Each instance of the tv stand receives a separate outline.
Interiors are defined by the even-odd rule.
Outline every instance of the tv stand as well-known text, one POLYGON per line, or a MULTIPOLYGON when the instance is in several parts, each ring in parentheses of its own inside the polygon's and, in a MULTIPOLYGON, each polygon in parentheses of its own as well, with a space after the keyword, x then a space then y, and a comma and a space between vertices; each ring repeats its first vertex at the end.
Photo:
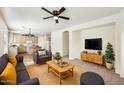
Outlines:
POLYGON ((81 60, 90 62, 98 64, 103 65, 104 61, 103 58, 103 54, 89 53, 84 53, 82 52, 80 56, 81 60))

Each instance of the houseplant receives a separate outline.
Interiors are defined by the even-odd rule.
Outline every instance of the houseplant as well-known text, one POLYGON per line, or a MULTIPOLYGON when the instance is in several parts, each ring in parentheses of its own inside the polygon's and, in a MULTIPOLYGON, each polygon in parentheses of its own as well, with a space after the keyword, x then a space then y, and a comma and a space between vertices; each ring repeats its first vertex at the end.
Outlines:
POLYGON ((82 53, 87 53, 87 51, 82 51, 82 53))
POLYGON ((115 59, 115 56, 112 44, 110 43, 108 43, 106 47, 105 54, 106 67, 109 69, 112 69, 113 67, 113 63, 115 59))
POLYGON ((53 55, 53 59, 57 61, 58 64, 59 62, 62 58, 59 52, 55 52, 57 53, 53 55))

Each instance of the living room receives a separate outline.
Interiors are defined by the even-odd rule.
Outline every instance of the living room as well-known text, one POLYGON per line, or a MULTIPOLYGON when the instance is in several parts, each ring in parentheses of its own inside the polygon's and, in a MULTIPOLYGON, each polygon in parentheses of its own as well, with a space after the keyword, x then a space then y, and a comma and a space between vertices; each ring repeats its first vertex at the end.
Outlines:
MULTIPOLYGON (((123 55, 123 36, 122 32, 123 28, 123 14, 124 16, 123 8, 84 8, 74 8, 70 7, 60 8, 57 7, 51 8, 50 7, 44 8, 39 7, 35 8, 17 7, 19 8, 11 8, 3 7, 5 8, 0 8, 1 12, 0 21, 1 25, 0 26, 0 35, 1 39, 0 46, 0 56, 6 53, 10 56, 17 56, 17 61, 23 61, 24 63, 21 71, 28 73, 30 78, 34 80, 34 81, 26 83, 21 82, 26 80, 24 79, 21 81, 17 81, 22 84, 30 84, 33 82, 36 84, 47 85, 60 85, 58 84, 67 85, 79 85, 84 83, 84 82, 88 84, 88 82, 82 81, 81 77, 83 73, 89 72, 93 72, 99 75, 102 79, 102 84, 109 85, 116 85, 116 84, 120 85, 124 84, 124 75, 123 70, 124 72, 123 55), (68 69, 71 73, 69 74, 68 78, 62 79, 61 80, 62 76, 57 77, 55 74, 55 69, 59 68, 52 65, 49 61, 57 59, 57 58, 53 56, 57 54, 56 53, 60 55, 61 60, 67 64, 69 64, 68 69), (49 16, 44 9, 47 9, 51 11, 56 10, 62 9, 67 10, 61 14, 70 17, 70 20, 62 20, 59 18, 59 22, 53 19, 43 20, 44 17, 49 16), (115 59, 113 63, 113 69, 109 70, 106 67, 104 56, 106 53, 106 48, 108 43, 111 44, 115 55, 115 59), (100 52, 100 55, 103 55, 101 59, 102 60, 100 64, 94 64, 93 59, 88 63, 86 59, 82 59, 81 54, 85 52, 87 54, 99 55, 98 52, 100 52), (86 40, 91 40, 95 39, 100 40, 100 49, 86 48, 86 40), (46 56, 40 57, 36 56, 41 53, 41 54, 46 56), (54 72, 50 73, 49 69, 54 70, 54 72), (43 50, 42 53, 38 51, 43 50), (23 16, 20 14, 25 14, 23 16), (81 20, 76 20, 79 18, 81 20), (43 25, 41 28, 41 24, 43 25), (103 12, 106 11, 106 13, 103 12), (81 14, 84 13, 86 14, 81 14), (49 23, 49 28, 48 26, 49 23)), ((20 78, 19 72, 17 77, 20 78)), ((58 70, 57 74, 61 72, 61 69, 60 72, 58 70)), ((18 69, 23 65, 21 64, 18 69)), ((65 70, 64 68, 60 68, 65 70)))

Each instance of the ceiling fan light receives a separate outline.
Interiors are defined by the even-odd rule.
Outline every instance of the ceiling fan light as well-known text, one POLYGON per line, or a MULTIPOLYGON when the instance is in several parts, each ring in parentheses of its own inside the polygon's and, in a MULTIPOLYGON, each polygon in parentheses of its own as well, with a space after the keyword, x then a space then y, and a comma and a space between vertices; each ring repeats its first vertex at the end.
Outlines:
POLYGON ((58 20, 58 17, 56 16, 53 17, 54 20, 58 20))

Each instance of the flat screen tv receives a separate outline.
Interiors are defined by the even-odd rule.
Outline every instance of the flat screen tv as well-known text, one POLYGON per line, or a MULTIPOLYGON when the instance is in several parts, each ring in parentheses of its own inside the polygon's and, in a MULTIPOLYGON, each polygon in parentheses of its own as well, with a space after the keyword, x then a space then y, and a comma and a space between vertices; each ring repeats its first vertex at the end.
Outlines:
POLYGON ((85 49, 100 50, 102 50, 102 38, 97 38, 93 39, 85 39, 85 49))

